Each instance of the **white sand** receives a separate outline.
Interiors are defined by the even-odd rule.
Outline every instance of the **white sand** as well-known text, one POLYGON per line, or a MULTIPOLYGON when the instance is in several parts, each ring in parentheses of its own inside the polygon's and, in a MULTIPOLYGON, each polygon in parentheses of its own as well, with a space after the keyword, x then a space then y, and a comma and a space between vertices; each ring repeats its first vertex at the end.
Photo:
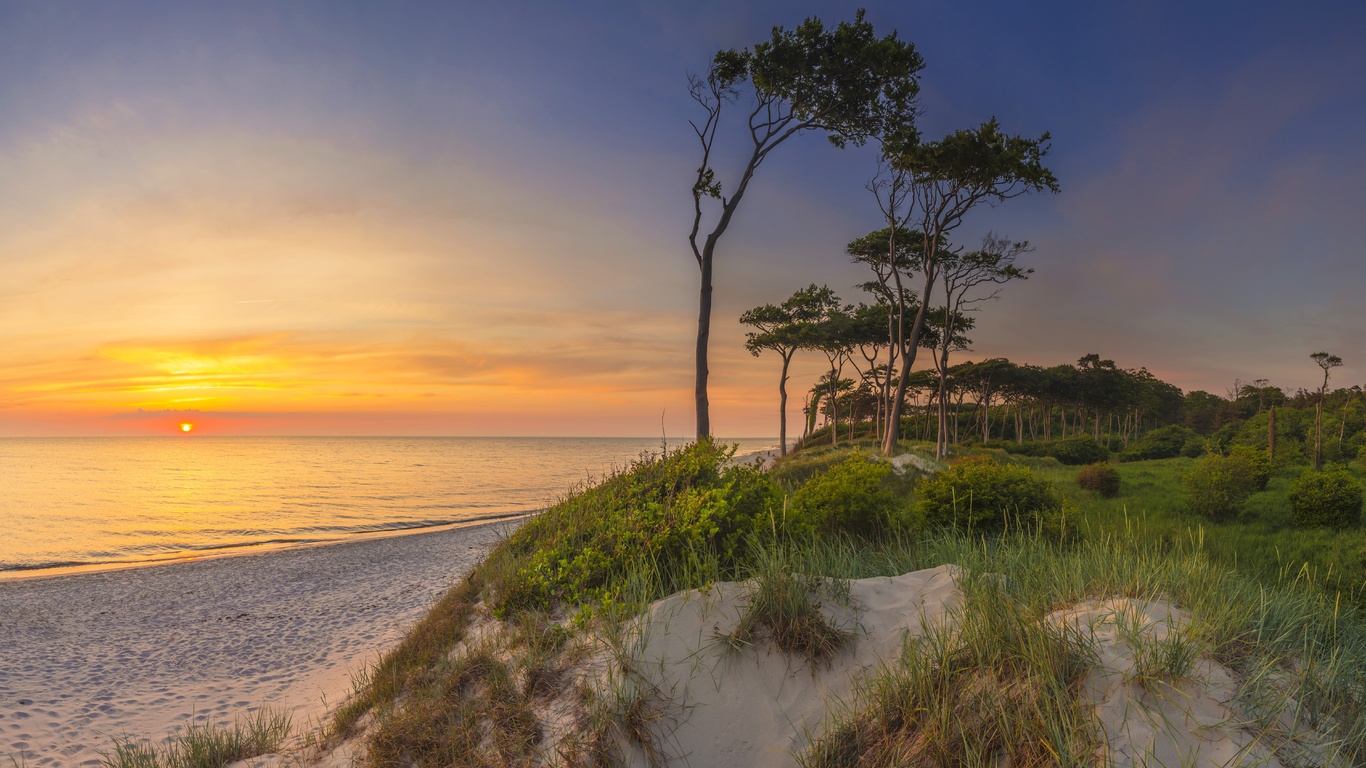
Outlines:
POLYGON ((296 726, 313 723, 351 691, 351 675, 396 641, 447 588, 469 570, 514 523, 498 523, 186 563, 48 578, 0 581, 0 766, 12 760, 27 766, 96 765, 114 735, 160 738, 189 722, 225 722, 261 705, 293 709, 296 726))
MULTIPOLYGON (((955 584, 956 566, 944 566, 891 578, 873 578, 850 582, 850 608, 825 603, 823 609, 835 624, 857 633, 850 645, 827 664, 812 669, 804 660, 788 656, 768 645, 736 653, 727 649, 716 637, 733 632, 747 602, 745 585, 725 583, 706 591, 683 592, 653 604, 639 625, 642 631, 637 659, 644 673, 665 691, 675 713, 657 729, 670 765, 784 767, 796 765, 792 755, 823 729, 831 705, 851 701, 857 682, 881 665, 896 662, 907 636, 919 636, 929 627, 946 620, 962 598, 955 584)), ((631 765, 649 764, 641 752, 628 749, 631 765)))
MULTIPOLYGON (((850 581, 851 602, 847 608, 826 601, 821 608, 834 624, 855 630, 856 638, 826 666, 812 667, 765 644, 734 651, 717 638, 734 630, 748 600, 745 585, 727 583, 675 595, 654 603, 636 624, 627 649, 632 668, 661 690, 666 716, 652 728, 668 766, 795 767, 795 756, 837 716, 858 707, 859 683, 885 664, 895 664, 907 637, 917 637, 936 625, 955 632, 962 600, 954 565, 894 577, 850 581)), ((1137 677, 1136 642, 1146 648, 1188 631, 1189 617, 1168 602, 1110 598, 1059 609, 1045 620, 1075 627, 1095 653, 1096 666, 1084 683, 1082 697, 1102 742, 1096 763, 1115 766, 1180 765, 1263 766, 1338 764, 1322 737, 1292 715, 1298 708, 1292 698, 1278 702, 1270 727, 1254 727, 1237 703, 1240 686, 1232 672, 1205 656, 1198 657, 1188 675, 1176 680, 1137 677)), ((623 743, 630 764, 641 768, 650 762, 641 750, 623 743)), ((605 690, 603 674, 611 676, 611 663, 589 672, 605 690)))

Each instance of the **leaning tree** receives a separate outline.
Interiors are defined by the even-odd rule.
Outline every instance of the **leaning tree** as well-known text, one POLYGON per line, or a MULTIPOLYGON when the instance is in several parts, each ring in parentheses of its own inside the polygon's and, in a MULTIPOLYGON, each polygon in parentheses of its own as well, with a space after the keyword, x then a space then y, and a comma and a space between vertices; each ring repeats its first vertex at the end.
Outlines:
MULTIPOLYGON (((893 234, 902 227, 918 230, 920 252, 913 271, 904 275, 895 270, 894 281, 915 280, 920 284, 918 307, 912 313, 906 305, 893 308, 897 319, 892 340, 902 361, 898 382, 888 402, 889 422, 894 427, 884 436, 883 451, 890 453, 895 447, 901 410, 935 287, 943 267, 948 236, 962 224, 967 214, 982 204, 992 205, 1034 191, 1059 191, 1055 176, 1041 163, 1050 149, 1048 133, 1036 139, 1006 135, 994 118, 975 129, 957 131, 938 141, 908 144, 900 138, 883 144, 885 180, 870 185, 893 234)), ((890 244, 889 254, 896 253, 896 243, 890 244)), ((910 290, 899 292, 905 296, 917 295, 910 290)))
POLYGON ((728 227, 756 171, 773 150, 801 132, 823 132, 834 146, 861 145, 871 136, 887 134, 887 125, 895 125, 902 134, 912 129, 922 60, 911 43, 899 40, 896 33, 878 38, 860 10, 852 23, 844 22, 829 30, 818 18, 809 18, 793 30, 774 27, 769 40, 742 51, 724 50, 716 54, 705 76, 689 75, 690 95, 704 110, 705 120, 690 122, 700 144, 702 156, 692 188, 695 211, 688 242, 701 274, 695 384, 697 436, 710 435, 707 358, 713 286, 713 262, 717 243, 728 227), (712 163, 723 106, 737 102, 746 82, 752 99, 747 122, 753 146, 729 195, 725 195, 712 163), (702 235, 705 202, 719 201, 719 210, 708 234, 702 235))

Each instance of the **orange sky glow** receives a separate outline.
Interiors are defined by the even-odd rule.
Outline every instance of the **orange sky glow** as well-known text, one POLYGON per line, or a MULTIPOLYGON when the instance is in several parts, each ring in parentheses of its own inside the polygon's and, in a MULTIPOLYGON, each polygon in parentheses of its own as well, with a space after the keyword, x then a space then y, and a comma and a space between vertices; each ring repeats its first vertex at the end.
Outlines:
MULTIPOLYGON (((296 7, 167 4, 158 10, 16 3, 0 21, 5 87, 0 89, 0 437, 128 434, 251 435, 691 436, 698 272, 687 243, 697 151, 686 77, 722 48, 747 45, 807 14, 783 4, 644 5, 629 11, 542 4, 530 25, 524 12, 494 4, 296 7)), ((1189 4, 1137 15, 1101 4, 1077 4, 1074 28, 1022 9, 975 15, 957 8, 884 3, 869 10, 878 32, 897 30, 924 51, 925 135, 935 136, 997 116, 1012 133, 1055 136, 1050 162, 1064 190, 976 211, 954 241, 969 245, 989 231, 1032 243, 1035 274, 981 309, 969 357, 1057 365, 1093 352, 1191 389, 1222 393, 1237 379, 1263 378, 1288 389, 1318 385, 1308 352, 1326 348, 1347 360, 1334 382, 1359 382, 1366 373, 1360 346, 1366 266, 1357 245, 1366 163, 1352 116, 1366 109, 1357 11, 1346 21, 1266 3, 1245 29, 1211 9, 1194 25, 1189 4), (960 41, 983 38, 984 23, 1021 50, 983 58, 960 41), (1152 63, 1149 41, 1180 32, 1190 44, 1152 63)), ((847 303, 870 300, 855 287, 870 277, 844 255, 847 242, 884 225, 866 185, 877 164, 873 145, 838 150, 817 135, 801 135, 763 163, 717 253, 710 365, 713 430, 725 437, 777 436, 777 358, 747 354, 739 314, 813 283, 830 285, 847 303)), ((789 435, 800 434, 803 396, 826 366, 822 355, 799 354, 789 383, 789 435)), ((713 162, 729 190, 750 140, 738 111, 713 162)), ((849 9, 818 2, 810 11, 834 23, 849 9)))

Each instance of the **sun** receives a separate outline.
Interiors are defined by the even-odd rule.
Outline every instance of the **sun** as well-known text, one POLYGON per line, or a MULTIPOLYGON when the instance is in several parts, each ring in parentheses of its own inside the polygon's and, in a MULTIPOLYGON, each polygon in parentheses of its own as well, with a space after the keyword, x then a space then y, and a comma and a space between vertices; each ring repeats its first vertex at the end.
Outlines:
POLYGON ((188 433, 192 431, 194 427, 194 425, 190 423, 180 423, 180 430, 184 433, 188 433))

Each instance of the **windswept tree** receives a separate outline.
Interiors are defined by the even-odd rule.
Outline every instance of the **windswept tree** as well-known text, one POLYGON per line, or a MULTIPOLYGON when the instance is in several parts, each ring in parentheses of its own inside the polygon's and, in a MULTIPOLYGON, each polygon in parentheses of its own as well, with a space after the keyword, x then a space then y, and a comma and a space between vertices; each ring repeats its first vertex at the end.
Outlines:
MULTIPOLYGON (((940 286, 943 292, 942 322, 943 328, 935 345, 936 355, 935 365, 941 376, 940 416, 940 438, 937 445, 937 457, 943 459, 947 446, 944 436, 947 419, 947 405, 942 391, 946 382, 949 354, 958 343, 959 325, 968 320, 966 313, 975 311, 980 303, 997 299, 1003 285, 1009 281, 1027 279, 1033 270, 1020 268, 1014 263, 1019 256, 1032 250, 1027 242, 1014 242, 989 232, 983 239, 981 249, 964 253, 947 247, 947 243, 941 243, 940 286)), ((961 329, 969 330, 975 322, 961 329)), ((967 349, 966 340, 960 348, 967 349)))
POLYGON ((849 359, 857 345, 853 306, 840 306, 837 298, 820 319, 808 325, 809 348, 821 351, 827 357, 830 367, 824 379, 829 388, 826 398, 831 413, 832 435, 832 445, 838 445, 839 420, 838 413, 838 397, 844 382, 849 381, 849 389, 853 386, 852 380, 841 379, 844 366, 849 359))
POLYGON ((765 305, 748 310, 740 318, 740 322, 756 329, 747 334, 746 349, 757 357, 765 350, 775 351, 781 356, 782 366, 779 384, 780 404, 780 455, 786 456, 786 415, 788 370, 792 358, 796 351, 812 343, 811 325, 839 309, 839 300, 830 288, 812 284, 797 291, 780 305, 765 305))
POLYGON ((889 307, 883 302, 870 304, 860 303, 852 313, 849 337, 852 347, 857 350, 868 366, 859 370, 861 381, 860 390, 872 394, 871 410, 874 421, 874 431, 879 439, 881 435, 883 408, 891 378, 891 364, 881 362, 882 351, 888 348, 889 307))
MULTIPOLYGON (((889 423, 897 426, 908 381, 935 287, 940 276, 950 234, 962 224, 967 214, 983 203, 991 205, 1034 191, 1058 191, 1057 180, 1042 163, 1050 147, 1047 132, 1036 139, 1006 135, 994 119, 974 129, 957 131, 938 141, 909 144, 901 140, 884 144, 885 183, 871 185, 885 217, 894 233, 902 226, 918 230, 920 251, 913 274, 894 274, 894 283, 913 279, 920 284, 918 308, 908 323, 908 307, 898 307, 894 343, 901 361, 898 383, 889 403, 889 423)), ((883 450, 890 453, 894 449, 897 436, 894 428, 884 437, 883 450)), ((888 254, 896 253, 892 242, 888 254)))
POLYGON ((888 418, 891 387, 898 368, 901 347, 896 343, 907 316, 914 316, 918 307, 915 293, 901 276, 912 273, 919 257, 918 233, 886 227, 847 243, 846 253, 854 263, 862 264, 873 272, 875 278, 858 286, 873 296, 884 320, 883 338, 887 340, 886 378, 881 383, 879 390, 883 402, 878 409, 878 438, 882 439, 891 423, 888 418))
POLYGON ((1321 469, 1322 438, 1322 417, 1323 403, 1327 390, 1331 369, 1343 365, 1343 360, 1338 356, 1321 351, 1309 355, 1323 371, 1323 381, 1318 391, 1316 401, 1315 426, 1315 439, 1313 464, 1316 471, 1321 469))
POLYGON ((863 144, 870 136, 886 134, 888 125, 897 125, 903 134, 912 123, 923 62, 911 43, 900 40, 895 33, 878 38, 860 10, 854 20, 828 30, 818 18, 809 18, 793 30, 774 27, 769 40, 742 51, 724 50, 716 54, 705 76, 689 75, 690 95, 705 112, 705 120, 691 122, 702 152, 693 186, 694 215, 689 242, 701 275, 696 357, 696 416, 698 437, 711 434, 707 388, 708 373, 707 358, 713 286, 713 262, 718 240, 725 233, 756 171, 773 150, 801 132, 821 132, 837 147, 863 144), (723 107, 737 102, 746 82, 752 95, 747 118, 752 147, 733 187, 724 190, 712 164, 723 107), (705 203, 713 199, 720 205, 710 232, 702 235, 705 203))
POLYGON ((950 368, 949 361, 951 353, 967 351, 973 342, 965 335, 975 327, 975 320, 960 313, 950 312, 944 307, 939 307, 927 313, 924 328, 920 338, 921 346, 934 352, 932 359, 937 376, 937 390, 936 395, 938 416, 936 458, 943 459, 947 452, 948 438, 948 396, 950 392, 950 368))

